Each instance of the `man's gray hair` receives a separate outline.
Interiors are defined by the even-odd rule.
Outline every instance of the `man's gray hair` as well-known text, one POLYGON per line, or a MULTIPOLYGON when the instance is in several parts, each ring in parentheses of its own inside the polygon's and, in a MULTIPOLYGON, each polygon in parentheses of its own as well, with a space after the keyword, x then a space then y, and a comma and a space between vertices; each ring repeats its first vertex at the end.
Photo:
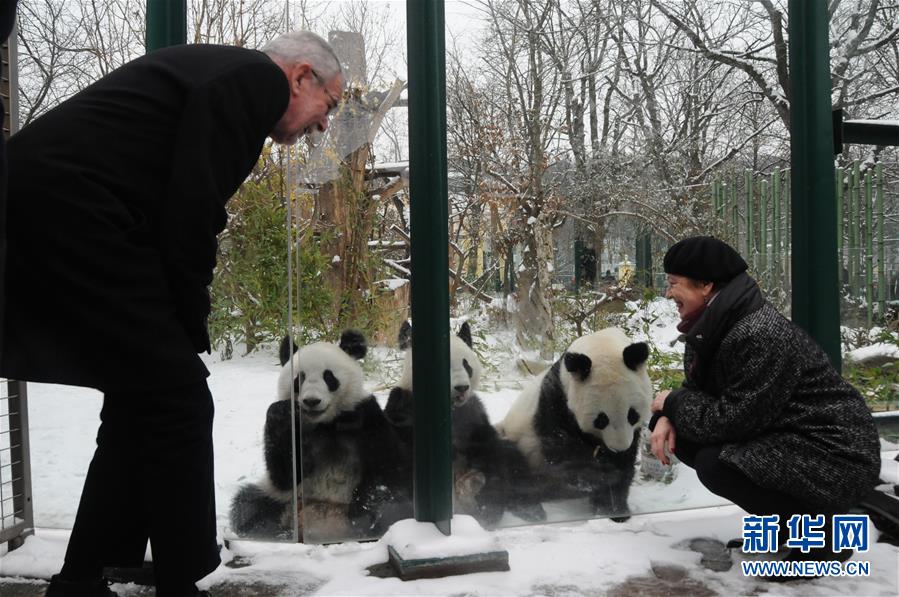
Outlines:
POLYGON ((272 57, 288 63, 308 62, 320 77, 325 81, 329 81, 335 76, 342 74, 342 70, 339 59, 330 44, 318 35, 309 31, 294 31, 282 35, 272 40, 260 50, 272 57))

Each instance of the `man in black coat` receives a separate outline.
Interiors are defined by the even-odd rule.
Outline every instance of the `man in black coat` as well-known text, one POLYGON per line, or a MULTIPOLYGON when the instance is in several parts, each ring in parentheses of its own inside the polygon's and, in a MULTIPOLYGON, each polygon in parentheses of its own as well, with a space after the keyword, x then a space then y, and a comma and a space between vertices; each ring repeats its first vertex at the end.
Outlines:
POLYGON ((96 450, 86 480, 63 569, 52 581, 47 595, 109 594, 101 578, 103 566, 140 566, 149 539, 152 549, 158 596, 196 595, 194 582, 217 567, 212 440, 213 403, 205 379, 209 373, 196 353, 211 350, 205 321, 210 309, 208 290, 216 258, 217 236, 227 224, 225 205, 255 165, 267 136, 280 143, 292 143, 308 132, 326 129, 328 116, 340 100, 344 82, 338 58, 324 40, 306 31, 280 36, 261 51, 210 45, 177 46, 150 53, 112 72, 24 128, 9 141, 8 268, 4 288, 7 323, 2 339, 0 375, 16 379, 94 387, 105 393, 96 450))

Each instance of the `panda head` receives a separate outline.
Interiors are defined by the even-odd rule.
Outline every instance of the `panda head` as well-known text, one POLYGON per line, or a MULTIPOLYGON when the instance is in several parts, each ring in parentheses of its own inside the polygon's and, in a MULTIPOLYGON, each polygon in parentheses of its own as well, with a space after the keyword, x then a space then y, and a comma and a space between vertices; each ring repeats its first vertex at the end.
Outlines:
POLYGON ((568 405, 582 431, 599 439, 609 449, 616 452, 626 451, 633 443, 636 430, 649 416, 652 393, 651 384, 645 367, 649 352, 646 342, 632 343, 620 329, 608 328, 576 340, 563 355, 559 373, 568 405))
POLYGON ((289 338, 283 339, 280 354, 282 367, 278 384, 278 399, 289 399, 294 396, 305 420, 312 423, 326 423, 332 421, 342 412, 352 410, 360 402, 369 397, 363 386, 363 373, 358 360, 364 357, 367 351, 366 340, 360 331, 348 330, 341 335, 339 345, 326 342, 317 342, 294 350, 292 361, 292 377, 290 363, 291 343, 289 338))
MULTIPOLYGON (((466 403, 474 394, 477 390, 482 369, 481 364, 474 350, 470 326, 465 321, 461 326, 458 333, 450 338, 450 387, 453 405, 460 406, 466 403)), ((406 320, 401 327, 399 335, 399 346, 403 349, 407 349, 403 374, 398 387, 412 391, 412 372, 411 325, 406 320)))

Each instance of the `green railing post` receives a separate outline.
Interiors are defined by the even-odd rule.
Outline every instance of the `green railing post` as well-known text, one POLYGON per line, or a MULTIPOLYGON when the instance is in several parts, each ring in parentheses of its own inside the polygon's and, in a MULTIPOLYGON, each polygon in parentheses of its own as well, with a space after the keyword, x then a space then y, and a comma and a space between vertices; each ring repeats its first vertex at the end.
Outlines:
POLYGON ((837 230, 838 256, 840 282, 842 283, 842 273, 845 261, 844 256, 843 225, 843 168, 835 168, 835 180, 834 180, 836 196, 837 230))
POLYGON ((760 183, 759 210, 759 224, 760 228, 759 235, 760 261, 759 270, 762 276, 766 281, 770 279, 768 268, 768 241, 767 237, 768 205, 768 196, 769 188, 767 180, 762 179, 760 183))
POLYGON ((164 47, 186 43, 186 32, 187 0, 147 0, 146 7, 146 30, 145 49, 147 53, 164 47))
POLYGON ((872 179, 870 169, 865 174, 864 181, 865 187, 865 293, 867 323, 869 330, 873 323, 874 282, 873 271, 873 233, 874 227, 873 216, 872 179))
POLYGON ((753 196, 753 180, 750 170, 745 170, 744 175, 745 207, 746 229, 746 258, 754 268, 756 262, 754 256, 754 241, 753 243, 754 232, 753 211, 754 213, 753 196))
POLYGON ((773 210, 773 222, 772 227, 773 245, 772 254, 774 262, 774 267, 775 285, 780 288, 783 282, 782 271, 782 252, 780 228, 781 224, 781 204, 780 183, 781 173, 779 168, 775 168, 771 181, 773 210))
POLYGON ((784 211, 785 220, 784 229, 784 243, 785 249, 790 257, 784 261, 785 279, 789 279, 792 287, 792 211, 790 199, 792 191, 792 185, 791 181, 792 173, 792 169, 787 169, 784 174, 784 185, 782 201, 784 205, 784 211))
POLYGON ((574 257, 574 288, 575 294, 579 294, 579 292, 582 280, 582 270, 583 248, 583 241, 580 239, 575 239, 573 248, 574 252, 573 259, 574 257))
POLYGON ((407 1, 409 132, 411 218, 413 350, 414 424, 414 500, 416 520, 434 523, 446 535, 451 533, 452 499, 451 407, 449 369, 448 208, 447 182, 444 0, 407 1))
POLYGON ((740 230, 739 217, 739 207, 737 197, 737 181, 735 173, 731 180, 730 194, 732 214, 732 221, 731 232, 733 240, 732 247, 739 248, 739 234, 740 230))
POLYGON ((861 203, 859 162, 855 160, 852 169, 850 194, 852 226, 850 233, 851 240, 850 245, 851 266, 850 271, 852 296, 856 297, 860 296, 860 282, 862 267, 862 218, 861 203))
POLYGON ((878 262, 878 290, 879 317, 882 322, 886 315, 886 291, 887 283, 885 257, 884 220, 884 200, 883 171, 882 164, 878 163, 876 166, 877 190, 876 208, 877 212, 878 262))
POLYGON ((837 369, 841 369, 840 337, 839 330, 840 320, 837 263, 836 215, 833 179, 831 84, 829 65, 828 20, 828 4, 822 1, 789 0, 789 44, 791 160, 793 176, 791 181, 792 229, 792 319, 819 343, 837 369))

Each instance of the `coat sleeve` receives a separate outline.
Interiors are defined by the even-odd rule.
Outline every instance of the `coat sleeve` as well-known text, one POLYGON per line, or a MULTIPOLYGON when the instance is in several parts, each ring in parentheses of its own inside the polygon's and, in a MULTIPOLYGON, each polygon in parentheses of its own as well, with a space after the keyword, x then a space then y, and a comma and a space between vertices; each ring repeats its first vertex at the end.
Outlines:
POLYGON ((757 330, 751 336, 723 344, 719 350, 717 367, 721 368, 725 380, 720 397, 694 388, 682 388, 671 393, 666 399, 663 412, 673 423, 679 436, 700 443, 726 443, 739 441, 762 433, 773 425, 780 417, 798 383, 799 375, 795 360, 792 358, 793 342, 784 342, 783 337, 775 339, 757 330))
POLYGON ((287 106, 288 90, 286 78, 277 66, 257 63, 244 65, 218 76, 194 89, 187 98, 173 144, 172 165, 161 212, 160 249, 166 273, 175 302, 176 313, 198 352, 210 351, 206 321, 211 308, 208 289, 216 262, 217 236, 225 227, 227 216, 224 205, 253 168, 265 139, 287 106))

